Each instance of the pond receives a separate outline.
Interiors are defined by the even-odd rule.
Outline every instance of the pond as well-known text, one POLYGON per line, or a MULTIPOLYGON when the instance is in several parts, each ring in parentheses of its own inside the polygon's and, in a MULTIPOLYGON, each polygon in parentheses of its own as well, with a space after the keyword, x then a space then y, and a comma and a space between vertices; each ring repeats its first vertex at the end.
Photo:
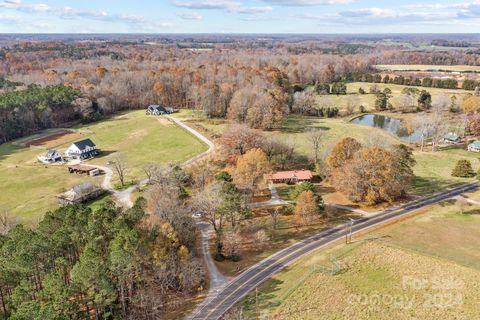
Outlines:
POLYGON ((421 134, 412 129, 407 127, 401 120, 381 115, 370 114, 366 114, 351 120, 351 123, 373 127, 382 129, 398 137, 402 140, 406 142, 416 142, 421 140, 421 134))

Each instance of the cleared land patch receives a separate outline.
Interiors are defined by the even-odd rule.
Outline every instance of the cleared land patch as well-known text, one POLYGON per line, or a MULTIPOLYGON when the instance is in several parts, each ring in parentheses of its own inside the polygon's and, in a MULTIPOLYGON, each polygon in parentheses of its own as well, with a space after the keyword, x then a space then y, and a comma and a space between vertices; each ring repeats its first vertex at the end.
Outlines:
POLYGON ((35 147, 39 147, 47 149, 50 148, 55 147, 64 143, 73 141, 74 140, 81 139, 83 135, 78 132, 74 132, 65 130, 60 132, 55 133, 39 138, 35 139, 25 142, 25 146, 29 147, 31 146, 35 147))

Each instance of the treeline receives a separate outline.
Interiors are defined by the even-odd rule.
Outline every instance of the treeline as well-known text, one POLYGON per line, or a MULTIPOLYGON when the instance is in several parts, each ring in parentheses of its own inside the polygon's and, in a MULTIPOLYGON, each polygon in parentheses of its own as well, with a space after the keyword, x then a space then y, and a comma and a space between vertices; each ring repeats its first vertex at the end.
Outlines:
POLYGON ((0 77, 0 89, 14 88, 18 86, 22 85, 22 83, 13 81, 11 81, 2 77, 0 77))
POLYGON ((439 67, 447 65, 480 65, 480 59, 478 51, 466 50, 444 50, 446 51, 412 50, 386 50, 375 57, 375 64, 397 64, 420 65, 438 65, 439 67))
POLYGON ((42 87, 34 85, 30 85, 24 90, 0 93, 0 143, 1 143, 33 133, 38 130, 53 127, 66 122, 79 118, 81 116, 74 109, 72 102, 80 95, 80 91, 61 85, 50 86, 42 87))
MULTIPOLYGON (((383 76, 383 78, 381 74, 366 74, 362 75, 358 74, 353 74, 345 78, 345 80, 357 82, 378 83, 393 84, 411 86, 415 86, 431 88, 455 89, 459 89, 459 84, 457 80, 452 78, 444 79, 427 77, 422 79, 413 77, 409 77, 399 76, 391 77, 388 75, 383 76)), ((470 89, 463 89, 468 90, 473 90, 476 88, 470 89)))
POLYGON ((133 208, 123 211, 109 202, 94 211, 83 205, 67 206, 46 214, 36 230, 31 230, 19 225, 0 238, 0 290, 1 312, 5 318, 15 319, 158 319, 170 307, 168 293, 180 295, 193 292, 202 285, 203 275, 195 271, 201 269, 191 254, 195 237, 186 237, 178 232, 188 231, 195 235, 195 224, 188 224, 189 217, 182 216, 185 230, 179 230, 165 218, 157 224, 145 223, 145 200, 139 200, 133 208))

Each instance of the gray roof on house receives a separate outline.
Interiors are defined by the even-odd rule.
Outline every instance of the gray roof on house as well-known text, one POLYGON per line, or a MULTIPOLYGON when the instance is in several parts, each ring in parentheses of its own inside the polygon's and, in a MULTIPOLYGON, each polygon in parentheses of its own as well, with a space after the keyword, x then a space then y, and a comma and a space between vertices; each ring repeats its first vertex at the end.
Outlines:
POLYGON ((160 105, 150 105, 149 108, 152 109, 165 110, 165 107, 164 107, 160 105))
POLYGON ((451 132, 446 134, 445 134, 443 138, 450 141, 456 141, 460 139, 460 137, 456 134, 451 132))
POLYGON ((47 158, 52 158, 57 152, 58 151, 54 149, 50 149, 50 151, 49 149, 46 155, 47 158))
POLYGON ((473 142, 468 146, 473 147, 477 149, 480 149, 480 140, 479 142, 478 140, 473 142))
POLYGON ((91 148, 97 147, 96 146, 93 142, 93 141, 89 139, 86 139, 81 141, 73 143, 75 146, 81 150, 87 149, 86 148, 87 146, 91 148))

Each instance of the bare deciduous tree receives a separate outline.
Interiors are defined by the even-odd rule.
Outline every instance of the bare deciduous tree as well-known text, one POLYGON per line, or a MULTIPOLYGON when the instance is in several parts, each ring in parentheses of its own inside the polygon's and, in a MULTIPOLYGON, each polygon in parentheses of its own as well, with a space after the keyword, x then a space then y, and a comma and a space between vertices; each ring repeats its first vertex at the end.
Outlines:
POLYGON ((222 234, 225 223, 227 219, 227 215, 224 210, 222 210, 223 205, 221 191, 221 184, 213 183, 194 194, 191 200, 191 203, 194 210, 201 214, 202 218, 212 226, 215 232, 216 238, 216 246, 217 254, 221 254, 223 245, 222 242, 222 234))
POLYGON ((278 222, 280 215, 280 210, 279 208, 276 208, 268 210, 268 212, 272 220, 272 226, 273 230, 276 230, 278 226, 278 222))
POLYGON ((18 220, 9 212, 5 209, 0 209, 0 235, 5 235, 18 224, 18 220))
POLYGON ((126 175, 129 169, 129 168, 126 156, 123 154, 119 154, 114 158, 112 166, 114 171, 122 186, 126 185, 125 184, 125 181, 126 175))
POLYGON ((319 163, 319 156, 320 148, 324 132, 322 129, 314 128, 308 132, 307 138, 312 148, 314 155, 314 163, 315 165, 319 163))

